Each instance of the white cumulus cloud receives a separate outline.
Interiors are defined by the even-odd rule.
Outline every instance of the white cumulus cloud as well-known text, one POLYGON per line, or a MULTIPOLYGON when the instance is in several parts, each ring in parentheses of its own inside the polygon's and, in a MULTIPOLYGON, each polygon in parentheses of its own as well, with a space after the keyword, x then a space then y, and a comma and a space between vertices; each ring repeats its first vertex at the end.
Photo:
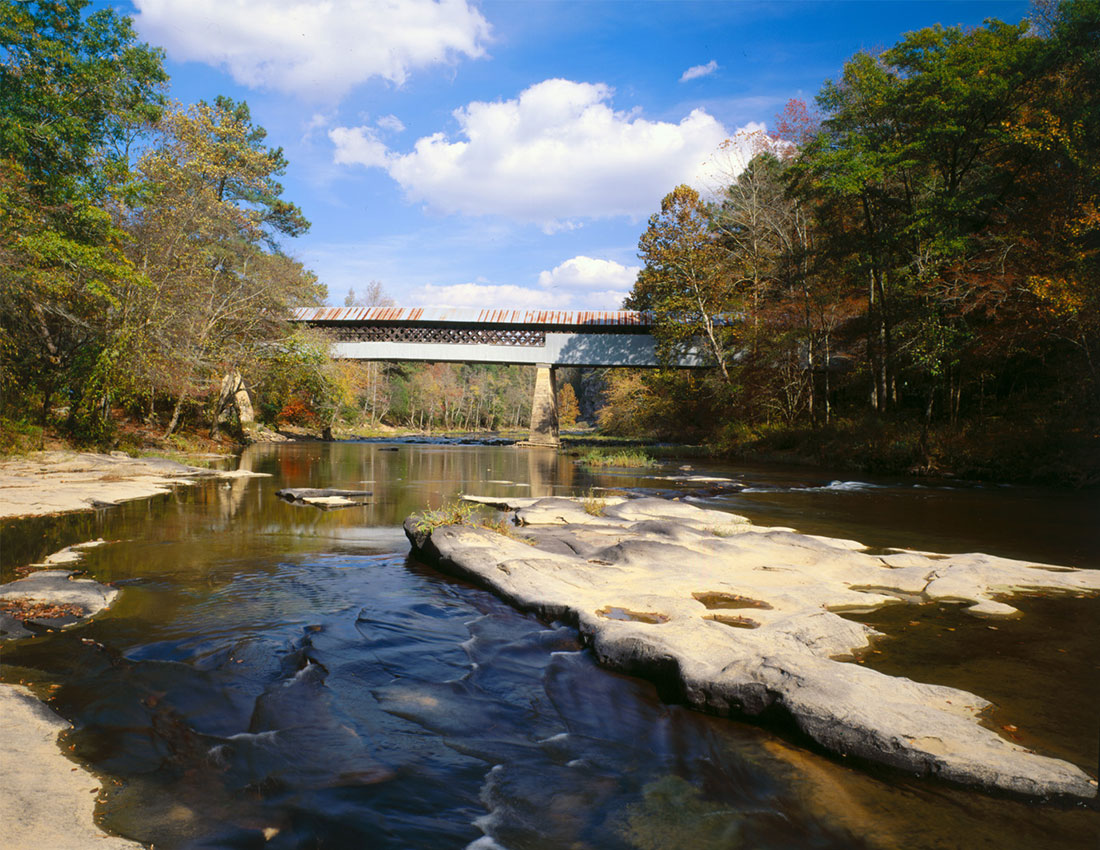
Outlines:
POLYGON ((394 115, 390 114, 381 117, 376 120, 376 125, 382 129, 394 133, 402 133, 406 128, 403 122, 394 115))
POLYGON ((625 266, 614 261, 593 258, 579 254, 548 271, 543 271, 539 274, 538 283, 543 288, 571 295, 571 304, 575 309, 618 310, 629 293, 641 268, 640 266, 625 266))
POLYGON ((369 127, 339 128, 330 131, 337 163, 382 167, 401 185, 409 199, 446 214, 499 215, 540 225, 547 232, 574 227, 582 220, 627 216, 636 220, 656 211, 662 197, 679 183, 699 184, 706 176, 706 163, 731 132, 703 109, 694 109, 677 123, 647 120, 636 113, 617 111, 611 107, 612 90, 607 86, 552 78, 532 86, 513 99, 493 102, 473 102, 453 112, 460 130, 453 138, 442 132, 420 138, 409 153, 387 151, 380 162, 380 143, 369 127))
POLYGON ((694 66, 684 71, 679 80, 681 83, 713 74, 719 67, 714 59, 703 65, 694 66))
POLYGON ((465 283, 453 285, 439 285, 429 284, 411 291, 402 299, 402 303, 415 306, 498 308, 503 309, 517 308, 522 309, 536 308, 557 309, 568 309, 571 298, 568 294, 534 290, 510 284, 500 285, 473 283, 465 283))
POLYGON ((336 127, 328 133, 336 149, 334 160, 336 164, 357 164, 369 167, 386 167, 390 158, 386 146, 377 136, 374 130, 368 127, 358 127, 352 128, 336 127))
POLYGON ((199 62, 226 69, 238 83, 252 87, 266 87, 311 99, 335 101, 356 85, 376 76, 401 85, 413 71, 462 57, 481 58, 491 30, 487 20, 465 0, 134 0, 138 10, 135 23, 142 37, 165 48, 173 60, 199 62))

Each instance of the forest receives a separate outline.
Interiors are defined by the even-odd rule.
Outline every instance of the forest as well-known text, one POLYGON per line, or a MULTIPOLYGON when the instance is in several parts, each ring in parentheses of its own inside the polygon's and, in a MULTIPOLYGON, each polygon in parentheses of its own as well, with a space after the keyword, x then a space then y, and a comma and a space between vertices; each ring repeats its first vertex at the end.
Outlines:
MULTIPOLYGON (((767 132, 733 139, 715 157, 727 165, 721 186, 671 189, 639 238, 642 270, 624 307, 653 312, 660 354, 668 359, 683 345, 703 348, 708 370, 618 370, 563 377, 567 425, 582 409, 609 436, 700 441, 731 456, 781 456, 888 471, 1078 484, 1100 481, 1100 1, 1039 1, 1026 21, 964 29, 938 26, 909 33, 890 49, 857 53, 810 103, 792 99, 767 132)), ((329 293, 287 247, 311 225, 278 182, 289 164, 242 103, 224 97, 189 105, 169 101, 162 52, 138 41, 128 19, 107 8, 87 13, 85 0, 0 4, 0 450, 34 448, 49 436, 78 445, 127 448, 127 422, 168 441, 178 434, 239 435, 229 388, 244 377, 262 422, 331 430, 524 428, 533 377, 517 367, 342 363, 330 360, 325 339, 283 322, 291 308, 324 303, 329 293)), ((353 304, 386 304, 382 285, 374 284, 353 304)))
POLYGON ((909 33, 891 49, 852 56, 837 79, 825 82, 813 105, 792 99, 769 134, 730 141, 731 153, 749 149, 748 162, 712 200, 683 185, 668 193, 638 242, 644 268, 625 306, 656 312, 659 346, 666 354, 700 341, 713 367, 701 376, 669 370, 611 374, 601 425, 614 434, 692 435, 736 454, 786 453, 874 470, 1084 484, 1100 481, 1100 3, 1037 4, 1030 19, 1015 26, 992 20, 976 30, 936 27, 909 33))

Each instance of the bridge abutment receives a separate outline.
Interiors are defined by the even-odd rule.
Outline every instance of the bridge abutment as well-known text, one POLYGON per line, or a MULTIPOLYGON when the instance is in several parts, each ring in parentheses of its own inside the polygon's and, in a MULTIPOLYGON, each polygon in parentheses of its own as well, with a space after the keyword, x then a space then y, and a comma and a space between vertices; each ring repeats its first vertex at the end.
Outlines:
POLYGON ((533 445, 555 447, 559 446, 559 435, 556 399, 556 384, 554 370, 549 364, 538 364, 531 411, 529 444, 533 445))

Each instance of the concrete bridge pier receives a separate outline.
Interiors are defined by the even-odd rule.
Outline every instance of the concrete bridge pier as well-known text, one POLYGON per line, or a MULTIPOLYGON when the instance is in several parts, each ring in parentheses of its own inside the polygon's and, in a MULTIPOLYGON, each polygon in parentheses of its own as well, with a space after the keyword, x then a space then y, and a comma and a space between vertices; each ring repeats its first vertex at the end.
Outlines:
POLYGON ((558 447, 560 443, 559 439, 558 418, 556 404, 556 384, 553 366, 541 363, 536 366, 537 370, 531 412, 529 444, 539 446, 558 447))

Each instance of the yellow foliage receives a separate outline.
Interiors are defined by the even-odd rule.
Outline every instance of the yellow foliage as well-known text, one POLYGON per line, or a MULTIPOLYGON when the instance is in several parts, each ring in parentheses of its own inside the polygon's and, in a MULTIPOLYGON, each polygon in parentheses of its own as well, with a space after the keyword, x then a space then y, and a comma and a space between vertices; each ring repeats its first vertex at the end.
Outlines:
POLYGON ((1032 276, 1027 279, 1028 290, 1053 314, 1062 317, 1077 315, 1085 307, 1085 299, 1080 282, 1068 280, 1064 278, 1056 278, 1037 276, 1032 276))

